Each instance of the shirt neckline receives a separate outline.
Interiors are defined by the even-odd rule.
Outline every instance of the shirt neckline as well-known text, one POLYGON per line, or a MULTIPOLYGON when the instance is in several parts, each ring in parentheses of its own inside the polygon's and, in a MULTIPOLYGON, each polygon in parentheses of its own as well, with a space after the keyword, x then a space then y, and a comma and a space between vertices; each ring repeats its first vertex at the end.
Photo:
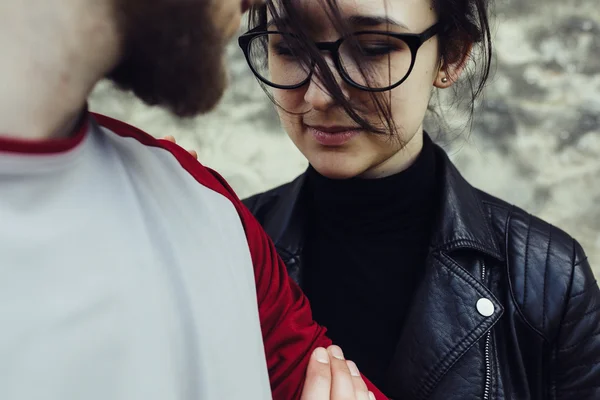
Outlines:
POLYGON ((90 116, 87 108, 82 114, 72 134, 65 138, 36 140, 27 140, 5 137, 0 137, 0 153, 4 152, 11 153, 37 155, 47 155, 64 153, 72 150, 78 146, 83 140, 90 127, 90 116))

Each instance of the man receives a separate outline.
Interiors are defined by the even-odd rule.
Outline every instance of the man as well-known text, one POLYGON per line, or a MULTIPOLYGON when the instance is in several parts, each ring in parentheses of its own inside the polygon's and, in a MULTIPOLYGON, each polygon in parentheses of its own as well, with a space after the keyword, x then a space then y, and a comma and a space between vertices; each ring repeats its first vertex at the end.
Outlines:
POLYGON ((307 301, 296 286, 290 283, 283 266, 266 235, 220 176, 207 169, 175 144, 159 141, 121 122, 86 112, 86 98, 96 83, 106 76, 150 104, 166 107, 181 117, 208 111, 217 103, 225 86, 223 46, 238 28, 241 12, 251 4, 235 0, 5 0, 0 3, 0 47, 4 58, 0 66, 0 328, 0 398, 25 400, 250 399, 275 399, 368 399, 369 393, 354 364, 344 361, 340 349, 330 345, 324 330, 313 322, 307 301))

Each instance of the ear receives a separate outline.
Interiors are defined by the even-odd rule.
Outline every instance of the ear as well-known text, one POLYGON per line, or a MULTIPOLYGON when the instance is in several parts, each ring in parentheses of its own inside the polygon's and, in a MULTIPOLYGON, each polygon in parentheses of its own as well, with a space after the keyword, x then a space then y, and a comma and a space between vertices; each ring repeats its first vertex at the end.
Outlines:
POLYGON ((468 61, 469 61, 473 46, 471 43, 463 50, 461 58, 459 56, 455 62, 448 62, 442 59, 440 62, 440 67, 434 82, 434 86, 441 89, 446 89, 453 85, 460 77, 465 68, 468 61))

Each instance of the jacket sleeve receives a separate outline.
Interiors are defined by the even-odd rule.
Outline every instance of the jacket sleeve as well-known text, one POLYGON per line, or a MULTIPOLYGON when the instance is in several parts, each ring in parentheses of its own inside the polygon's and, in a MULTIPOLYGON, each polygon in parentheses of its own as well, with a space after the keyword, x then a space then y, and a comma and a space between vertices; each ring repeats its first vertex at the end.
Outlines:
POLYGON ((575 247, 571 280, 567 304, 557 340, 554 358, 552 394, 554 399, 561 400, 600 400, 600 290, 584 252, 580 245, 575 242, 575 247))
MULTIPOLYGON (((274 245, 252 214, 235 195, 222 178, 213 172, 223 185, 228 189, 229 195, 242 220, 250 250, 254 268, 260 320, 273 399, 278 400, 294 400, 300 398, 304 383, 307 366, 313 350, 318 347, 328 347, 332 342, 326 335, 326 329, 318 325, 313 319, 309 303, 299 287, 289 277, 284 263, 278 255, 274 245)), ((368 387, 375 395, 377 400, 388 399, 365 378, 368 387)))

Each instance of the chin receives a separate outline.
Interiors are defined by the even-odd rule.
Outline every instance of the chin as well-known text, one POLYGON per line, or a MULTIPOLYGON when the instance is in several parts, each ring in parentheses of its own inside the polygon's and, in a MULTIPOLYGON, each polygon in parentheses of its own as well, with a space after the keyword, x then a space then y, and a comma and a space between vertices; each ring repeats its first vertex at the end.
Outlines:
POLYGON ((364 173, 367 167, 361 165, 354 160, 346 159, 339 160, 339 159, 326 160, 322 159, 325 157, 321 157, 314 160, 309 160, 313 168, 321 175, 330 179, 336 179, 340 180, 354 178, 364 173))

